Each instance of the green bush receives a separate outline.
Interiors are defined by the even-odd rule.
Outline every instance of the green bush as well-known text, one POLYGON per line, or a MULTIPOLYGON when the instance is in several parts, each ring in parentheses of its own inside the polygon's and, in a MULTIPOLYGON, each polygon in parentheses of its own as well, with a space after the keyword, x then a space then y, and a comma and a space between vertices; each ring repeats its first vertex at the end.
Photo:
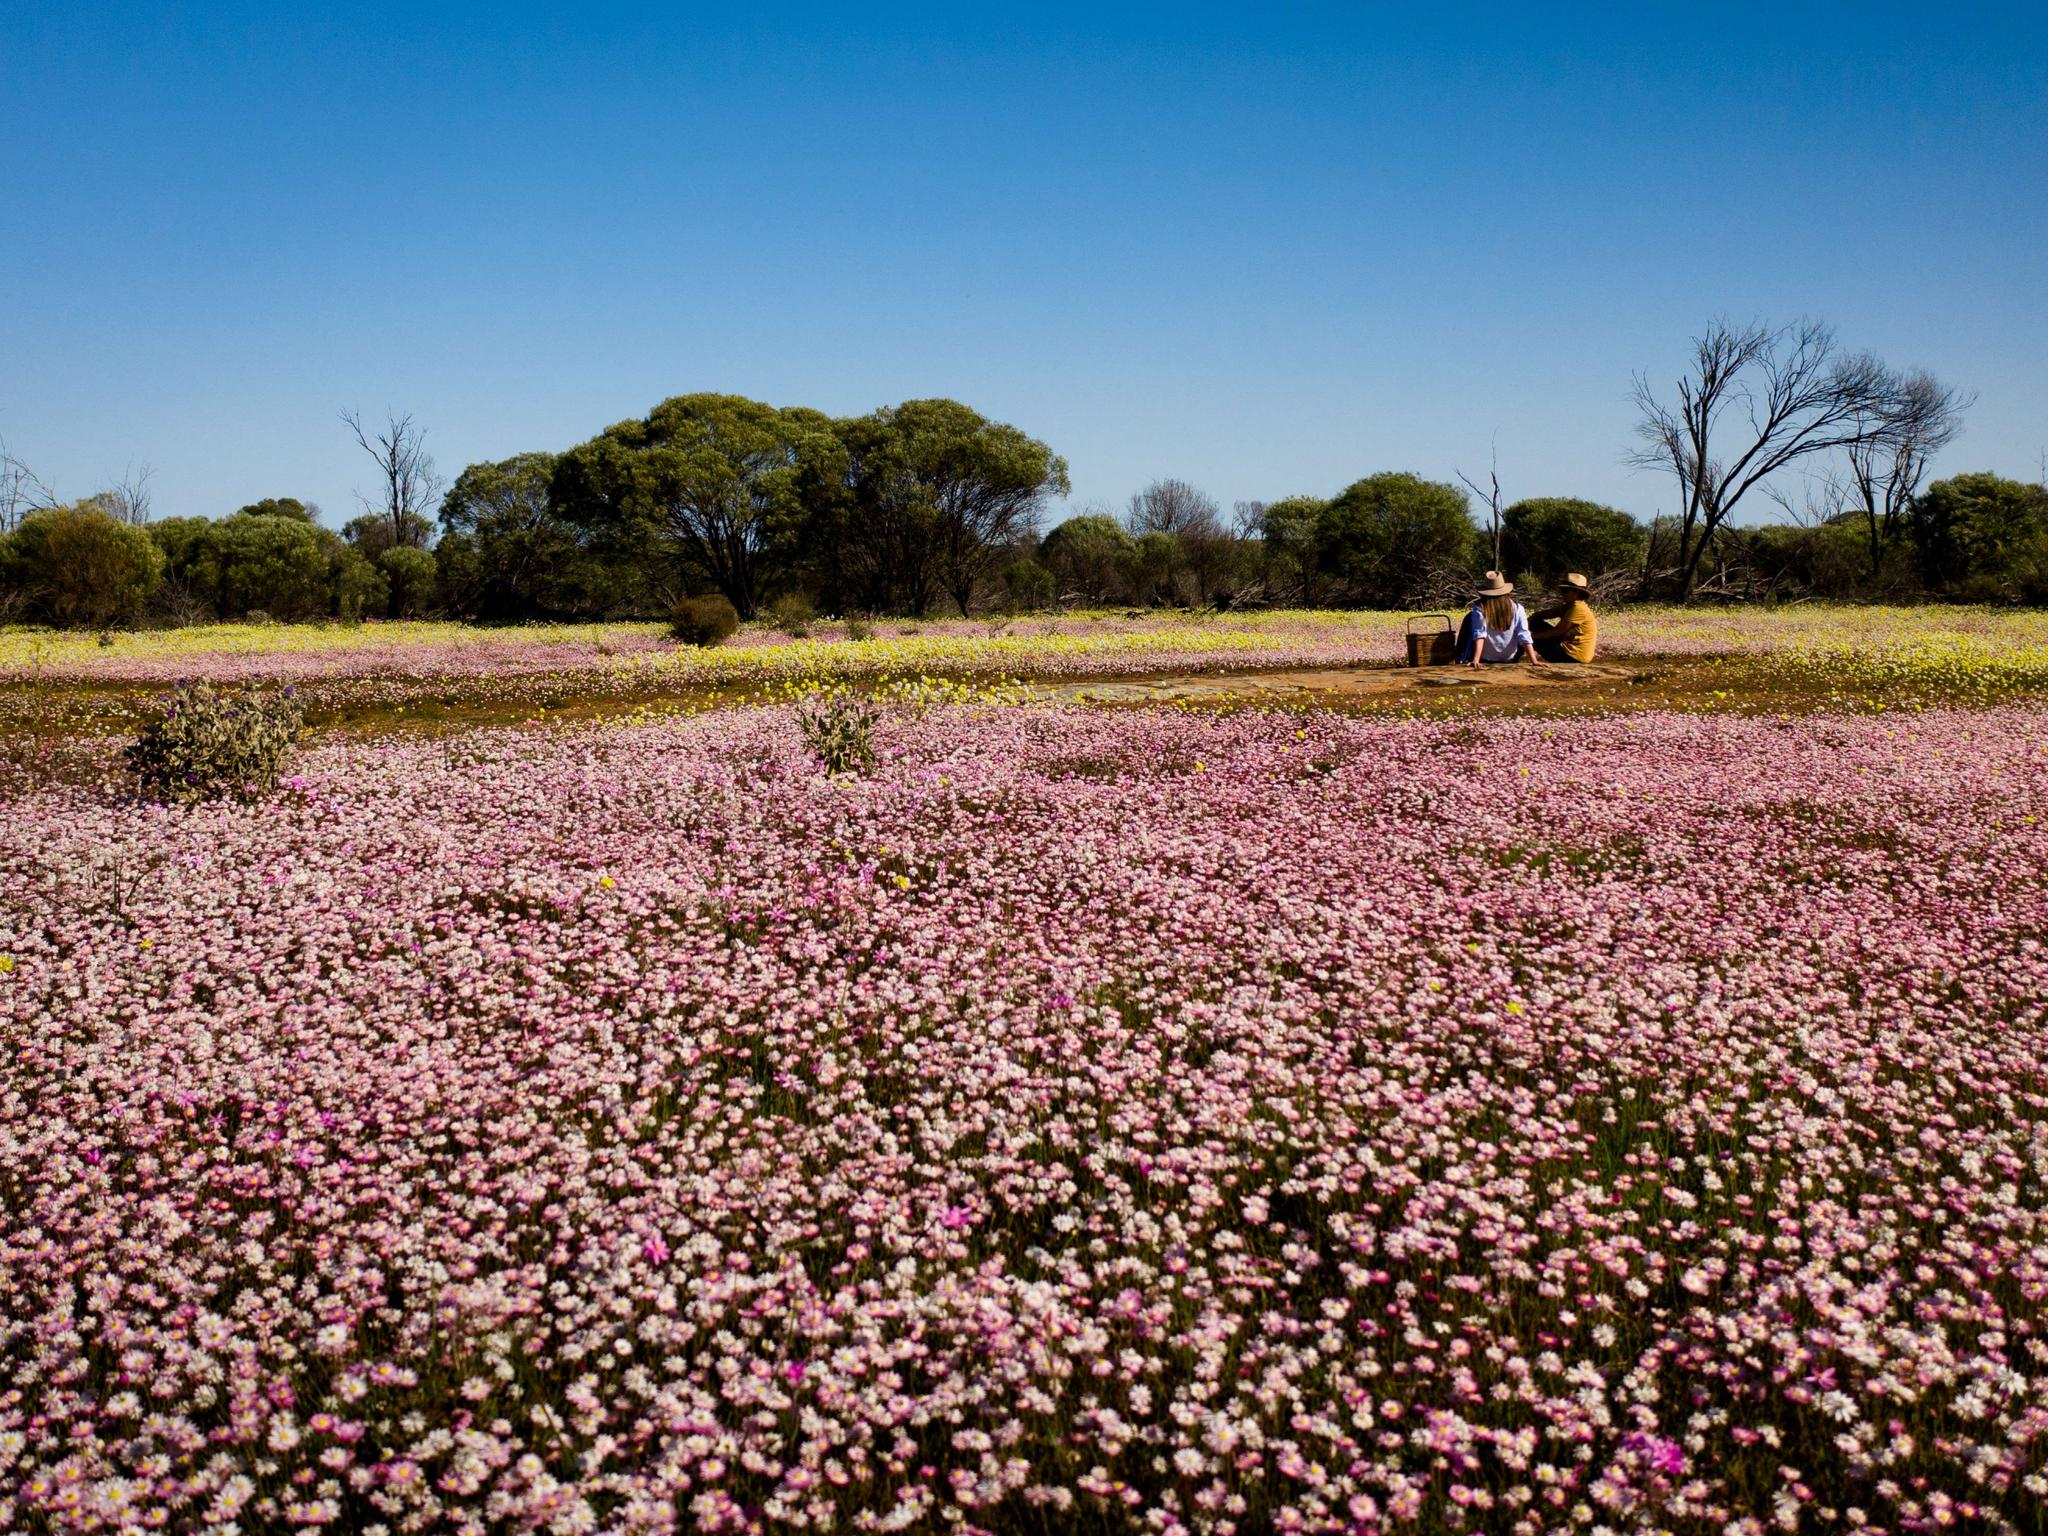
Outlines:
POLYGON ((1038 611, 1052 606, 1055 594, 1055 580, 1051 571, 1035 559, 1025 558, 1014 561, 1005 568, 1002 579, 1008 606, 1014 611, 1038 611))
POLYGON ((816 619, 815 607, 808 595, 801 592, 790 592, 777 599, 771 606, 769 612, 770 620, 777 629, 792 638, 802 638, 808 635, 811 623, 816 619))
POLYGON ((1097 604, 1124 601, 1129 594, 1138 558, 1137 545, 1127 530, 1112 517, 1099 513, 1083 513, 1062 522, 1045 535, 1038 552, 1039 561, 1051 572, 1058 589, 1097 604))
POLYGON ((389 586, 386 577, 354 547, 336 541, 329 554, 329 583, 335 615, 347 623, 356 624, 367 614, 382 612, 388 603, 389 586))
POLYGON ((441 605, 450 611, 495 619, 596 617, 620 608, 637 608, 644 585, 654 577, 643 541, 627 538, 602 539, 565 519, 555 506, 551 487, 558 460, 551 453, 529 452, 503 461, 472 464, 459 475, 440 505, 444 535, 434 551, 442 569, 441 605))
POLYGON ((147 724, 124 754, 146 793, 185 804, 219 798, 255 799, 274 789, 303 726, 303 711, 290 691, 272 695, 250 689, 221 690, 203 681, 179 687, 171 696, 163 715, 147 724))
POLYGON ((1323 507, 1315 528, 1319 569, 1337 580, 1354 600, 1380 607, 1400 606, 1447 574, 1469 573, 1477 562, 1478 538, 1464 493, 1453 486, 1426 481, 1407 473, 1381 473, 1356 482, 1323 507))
POLYGON ((845 694, 824 698, 815 698, 798 707, 797 720, 806 746, 817 756, 828 773, 866 772, 874 766, 873 732, 881 717, 879 708, 866 701, 845 694))
POLYGON ((426 549, 410 546, 391 546, 382 551, 375 562, 388 584, 388 612, 392 618, 416 618, 433 607, 437 588, 437 564, 435 555, 426 549))
POLYGON ((871 618, 860 614, 855 614, 847 617, 845 622, 846 638, 853 641, 867 641, 874 637, 875 627, 871 618))
POLYGON ((1914 502, 1909 526, 1928 587, 1967 600, 2048 602, 2048 488, 1986 473, 1965 473, 1932 484, 1914 502))
POLYGON ((317 507, 310 507, 295 498, 267 498, 245 505, 237 510, 236 516, 271 516, 310 525, 315 524, 317 507))
POLYGON ((738 631, 740 619, 732 603, 721 594, 685 598, 674 605, 670 617, 670 630, 672 637, 683 643, 706 647, 718 645, 738 631))
POLYGON ((0 550, 0 590, 12 591, 28 618, 62 628, 101 629, 134 623, 161 582, 165 557, 144 528, 121 522, 96 505, 80 504, 35 512, 24 518, 0 550))
POLYGON ((1186 552, 1181 538, 1172 532, 1154 530, 1139 535, 1134 542, 1134 559, 1132 565, 1132 595, 1137 602, 1150 604, 1185 604, 1194 596, 1186 552))
POLYGON ((443 533, 434 550, 436 565, 436 603, 447 615, 468 618, 478 617, 481 607, 483 568, 476 542, 469 534, 451 531, 443 533))
POLYGON ((1648 543, 1647 529, 1626 512, 1579 498, 1534 498, 1513 503, 1502 515, 1502 568, 1532 574, 1547 582, 1569 571, 1593 576, 1641 566, 1648 543))
POLYGON ((329 546, 334 536, 306 522, 278 514, 238 513, 213 524, 202 555, 200 590, 205 588, 205 575, 212 575, 217 608, 223 619, 242 617, 259 610, 285 622, 299 622, 329 611, 329 546), (210 553, 210 568, 203 562, 210 553))
POLYGON ((1317 577, 1317 534, 1328 507, 1327 500, 1298 494, 1270 503, 1259 513, 1258 528, 1263 545, 1264 565, 1261 575, 1270 593, 1313 607, 1319 597, 1317 577))
POLYGON ((1836 522, 1810 527, 1780 524, 1720 530, 1709 552, 1708 561, 1724 561, 1735 567, 1746 567, 1775 590, 1799 592, 1830 600, 1849 600, 1870 596, 1877 585, 1869 570, 1868 554, 1862 531, 1850 523, 1836 522))

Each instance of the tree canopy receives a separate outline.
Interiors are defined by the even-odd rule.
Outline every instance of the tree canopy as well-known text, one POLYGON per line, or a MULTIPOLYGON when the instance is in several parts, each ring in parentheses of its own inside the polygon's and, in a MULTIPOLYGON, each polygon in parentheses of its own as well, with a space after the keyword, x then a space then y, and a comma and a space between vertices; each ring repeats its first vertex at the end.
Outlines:
POLYGON ((60 627, 101 628, 135 622, 158 586, 165 561, 146 529, 120 519, 95 502, 32 511, 0 545, 0 587, 22 594, 30 617, 60 627))
POLYGON ((1137 561, 1136 543, 1122 523, 1105 513, 1088 513, 1066 519, 1046 534, 1038 550, 1039 561, 1052 573, 1057 594, 1070 595, 1092 602, 1108 601, 1122 592, 1137 561))
POLYGON ((1464 491, 1448 484, 1428 481, 1409 473, 1388 472, 1356 481, 1322 507, 1315 532, 1320 570, 1343 585, 1354 600, 1385 608, 1403 604, 1448 573, 1469 573, 1473 565, 1478 536, 1464 491))
POLYGON ((1909 524, 1928 587, 1961 598, 2048 602, 2048 487, 2011 480, 1989 473, 1969 473, 1933 483, 1914 501, 1909 524))
POLYGON ((1527 573, 1549 580, 1571 570, 1591 576, 1640 565, 1647 543, 1647 529, 1628 513, 1588 500, 1567 497, 1529 498, 1507 507, 1502 515, 1502 569, 1517 575, 1527 573))
POLYGON ((609 562, 595 549, 587 531, 561 515, 555 507, 552 488, 559 460, 551 453, 529 452, 501 461, 472 464, 455 479, 440 506, 444 535, 440 554, 443 585, 478 615, 489 619, 590 617, 608 611, 623 588, 630 588, 638 574, 637 563, 621 554, 609 562))
POLYGON ((644 536, 665 550, 679 570, 700 570, 745 618, 759 609, 770 552, 796 535, 800 467, 807 458, 834 454, 838 447, 815 413, 792 413, 736 395, 692 394, 665 399, 644 418, 620 423, 560 457, 551 482, 551 502, 570 521, 628 537, 644 536))

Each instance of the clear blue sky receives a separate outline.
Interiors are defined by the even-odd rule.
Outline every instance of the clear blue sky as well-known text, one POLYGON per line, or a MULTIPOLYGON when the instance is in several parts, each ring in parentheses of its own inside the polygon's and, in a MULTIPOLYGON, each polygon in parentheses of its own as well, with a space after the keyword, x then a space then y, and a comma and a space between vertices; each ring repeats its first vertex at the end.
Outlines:
POLYGON ((1588 494, 1647 514, 1672 501, 1664 483, 1625 468, 1631 371, 1674 376, 1688 335, 1709 317, 1830 319, 1848 342, 1976 391, 1980 400, 1939 469, 1987 467, 2033 479, 2048 433, 2048 31, 2036 6, 1254 7, 487 5, 86 5, 0 0, 0 437, 69 496, 151 463, 158 515, 224 512, 264 494, 317 499, 337 523, 369 480, 335 412, 414 411, 443 467, 572 443, 675 392, 716 389, 849 414, 910 397, 950 394, 1045 438, 1071 461, 1076 504, 1120 504, 1148 478, 1177 474, 1230 501, 1336 488, 1372 470, 1482 471, 1495 436, 1508 494, 1588 494))

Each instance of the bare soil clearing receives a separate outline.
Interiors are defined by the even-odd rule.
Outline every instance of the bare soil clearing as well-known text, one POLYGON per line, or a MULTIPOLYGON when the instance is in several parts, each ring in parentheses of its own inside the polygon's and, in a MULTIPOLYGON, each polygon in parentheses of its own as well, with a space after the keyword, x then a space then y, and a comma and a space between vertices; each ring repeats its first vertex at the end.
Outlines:
POLYGON ((1311 703, 1405 695, 1441 696, 1446 693, 1514 694, 1560 700, 1638 682, 1648 675, 1647 670, 1606 663, 1535 668, 1524 664, 1503 664, 1478 668, 1382 666, 1285 670, 1226 674, 1172 674, 1146 678, 1092 679, 1046 685, 1040 690, 1045 698, 1071 702, 1124 703, 1257 701, 1311 703))

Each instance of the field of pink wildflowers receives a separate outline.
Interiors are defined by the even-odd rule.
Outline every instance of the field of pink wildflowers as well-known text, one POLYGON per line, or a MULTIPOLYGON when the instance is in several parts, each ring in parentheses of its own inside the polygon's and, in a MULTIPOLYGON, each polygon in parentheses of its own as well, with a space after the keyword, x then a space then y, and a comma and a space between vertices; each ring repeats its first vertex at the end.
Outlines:
POLYGON ((1549 1531, 2039 1531, 2048 1501, 2048 707, 1912 714, 1378 721, 1310 714, 950 708, 891 716, 871 778, 826 779, 782 707, 655 723, 315 743, 278 803, 183 810, 133 803, 83 777, 10 790, 0 842, 0 1528, 57 1531, 1549 1531))

